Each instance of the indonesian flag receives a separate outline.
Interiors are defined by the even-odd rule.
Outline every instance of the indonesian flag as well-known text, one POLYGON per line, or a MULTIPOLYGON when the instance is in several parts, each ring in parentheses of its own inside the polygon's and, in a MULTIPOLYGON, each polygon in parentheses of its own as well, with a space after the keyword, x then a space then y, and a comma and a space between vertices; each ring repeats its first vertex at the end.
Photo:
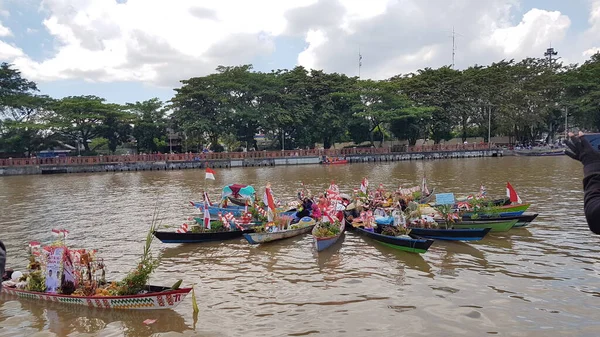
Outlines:
POLYGON ((361 183, 360 190, 364 193, 366 194, 367 192, 368 184, 368 180, 365 176, 365 178, 363 178, 361 183))
POLYGON ((512 186, 508 181, 507 183, 507 187, 506 194, 507 192, 507 197, 510 198, 511 203, 516 202, 520 204, 522 201, 512 186))
POLYGON ((215 171, 208 167, 206 169, 205 175, 205 179, 208 179, 215 180, 215 175, 214 177, 215 171))
POLYGON ((30 241, 29 243, 29 247, 32 248, 37 248, 41 246, 39 242, 35 241, 30 241))
POLYGON ((54 235, 59 236, 63 236, 65 239, 69 232, 69 231, 65 229, 52 229, 53 236, 54 235))
POLYGON ((269 222, 273 221, 274 216, 275 212, 275 204, 273 196, 271 191, 270 184, 265 187, 265 193, 263 199, 265 203, 268 208, 268 220, 269 222))
POLYGON ((205 228, 209 229, 211 228, 210 223, 210 215, 208 207, 209 200, 208 202, 207 198, 207 194, 205 194, 205 199, 203 204, 204 224, 205 228))

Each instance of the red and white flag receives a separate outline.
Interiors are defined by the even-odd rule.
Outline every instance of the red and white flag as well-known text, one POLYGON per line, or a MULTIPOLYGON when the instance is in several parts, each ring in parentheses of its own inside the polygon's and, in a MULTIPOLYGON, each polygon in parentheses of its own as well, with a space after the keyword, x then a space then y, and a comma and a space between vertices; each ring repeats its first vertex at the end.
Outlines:
POLYGON ((41 246, 42 245, 38 242, 36 241, 32 241, 29 243, 29 247, 32 248, 37 248, 41 246))
POLYGON ((206 168, 205 179, 208 179, 215 180, 215 171, 208 167, 206 168))
POLYGON ((276 209, 274 199, 271 190, 270 185, 268 185, 265 189, 265 193, 263 199, 265 204, 268 208, 267 217, 269 222, 273 221, 275 210, 276 209))
POLYGON ((512 186, 508 181, 507 183, 507 187, 506 194, 507 192, 507 197, 510 198, 511 203, 513 202, 522 203, 522 201, 521 199, 512 186))
POLYGON ((178 233, 185 233, 187 232, 189 227, 187 223, 185 223, 181 225, 176 231, 178 233))
POLYGON ((205 228, 210 229, 210 215, 209 211, 208 206, 209 201, 207 200, 207 196, 205 193, 205 199, 203 205, 204 205, 203 210, 204 220, 204 224, 205 228))

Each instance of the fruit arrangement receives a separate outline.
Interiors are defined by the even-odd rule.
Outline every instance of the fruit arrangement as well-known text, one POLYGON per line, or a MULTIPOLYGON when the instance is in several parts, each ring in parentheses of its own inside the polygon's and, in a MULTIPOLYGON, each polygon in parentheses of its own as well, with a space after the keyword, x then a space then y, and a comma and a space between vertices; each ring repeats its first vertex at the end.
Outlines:
POLYGON ((320 238, 336 236, 340 233, 340 229, 341 225, 340 222, 337 221, 333 223, 328 222, 316 224, 316 229, 314 230, 313 235, 320 238))

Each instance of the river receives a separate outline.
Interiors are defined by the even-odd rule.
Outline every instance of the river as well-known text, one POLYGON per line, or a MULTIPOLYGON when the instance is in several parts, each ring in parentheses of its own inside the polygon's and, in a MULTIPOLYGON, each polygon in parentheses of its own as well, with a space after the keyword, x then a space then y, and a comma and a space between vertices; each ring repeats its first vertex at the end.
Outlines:
POLYGON ((164 336, 456 336, 546 336, 551 335, 598 336, 599 271, 600 238, 589 231, 583 215, 582 165, 565 156, 557 157, 513 157, 356 164, 333 166, 300 166, 216 169, 216 181, 205 181, 203 170, 0 177, 0 237, 8 248, 8 266, 18 270, 26 265, 28 240, 50 243, 52 228, 62 227, 71 231, 67 242, 72 246, 98 249, 108 268, 108 279, 120 279, 138 261, 155 207, 160 210, 164 224, 179 225, 195 212, 188 201, 198 200, 205 185, 214 199, 225 183, 253 184, 261 194, 266 181, 271 182, 275 197, 296 195, 302 180, 311 191, 324 190, 333 179, 344 192, 357 188, 363 175, 368 177, 372 187, 381 183, 388 189, 418 185, 424 173, 437 192, 476 192, 483 183, 491 196, 503 197, 509 180, 524 201, 532 204, 529 211, 541 214, 528 228, 490 234, 483 241, 472 243, 447 243, 436 241, 425 255, 400 252, 347 232, 334 247, 317 255, 309 235, 256 247, 241 240, 199 245, 153 244, 153 252, 161 257, 161 264, 152 278, 152 284, 170 285, 182 277, 185 285, 195 285, 200 312, 194 321, 190 296, 174 310, 147 312, 117 312, 18 300, 3 294, 0 298, 0 336, 25 336, 43 331, 45 336, 147 336, 153 334, 164 336), (147 319, 157 319, 152 325, 141 323, 147 319))

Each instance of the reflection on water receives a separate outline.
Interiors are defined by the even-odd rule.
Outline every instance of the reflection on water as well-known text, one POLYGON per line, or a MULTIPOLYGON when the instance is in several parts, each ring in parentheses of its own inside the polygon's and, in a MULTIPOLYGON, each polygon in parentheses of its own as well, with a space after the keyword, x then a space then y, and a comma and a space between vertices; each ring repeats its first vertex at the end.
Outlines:
POLYGON ((404 253, 348 232, 333 246, 322 252, 316 253, 310 235, 258 246, 250 246, 243 238, 217 243, 183 245, 154 243, 153 251, 162 261, 151 282, 169 286, 182 277, 185 285, 195 285, 200 311, 196 321, 192 313, 190 296, 175 310, 155 312, 122 312, 37 303, 1 296, 0 301, 0 336, 25 336, 42 330, 57 335, 122 336, 174 335, 233 336, 375 335, 384 336, 404 336, 479 336, 490 334, 509 336, 545 336, 550 335, 597 336, 595 313, 598 307, 600 269, 596 262, 600 252, 600 237, 590 234, 582 212, 581 166, 567 157, 539 158, 514 157, 326 166, 301 166, 246 168, 217 170, 215 182, 205 182, 202 170, 12 177, 0 178, 0 238, 7 244, 10 267, 26 266, 25 248, 29 240, 49 242, 51 227, 67 227, 70 231, 69 243, 74 246, 100 249, 107 265, 109 279, 119 279, 136 263, 157 202, 164 224, 178 226, 196 211, 188 203, 200 197, 204 184, 215 199, 224 185, 230 183, 252 184, 260 190, 269 180, 277 197, 294 196, 302 181, 313 191, 325 189, 333 179, 346 192, 358 187, 361 178, 367 176, 373 185, 383 184, 387 189, 418 184, 424 173, 436 191, 461 193, 475 191, 484 183, 490 196, 504 196, 506 181, 510 181, 525 201, 533 203, 530 210, 541 214, 530 227, 502 233, 490 233, 483 241, 467 243, 435 242, 425 255, 404 253), (144 319, 158 319, 153 325, 143 325, 144 319))

